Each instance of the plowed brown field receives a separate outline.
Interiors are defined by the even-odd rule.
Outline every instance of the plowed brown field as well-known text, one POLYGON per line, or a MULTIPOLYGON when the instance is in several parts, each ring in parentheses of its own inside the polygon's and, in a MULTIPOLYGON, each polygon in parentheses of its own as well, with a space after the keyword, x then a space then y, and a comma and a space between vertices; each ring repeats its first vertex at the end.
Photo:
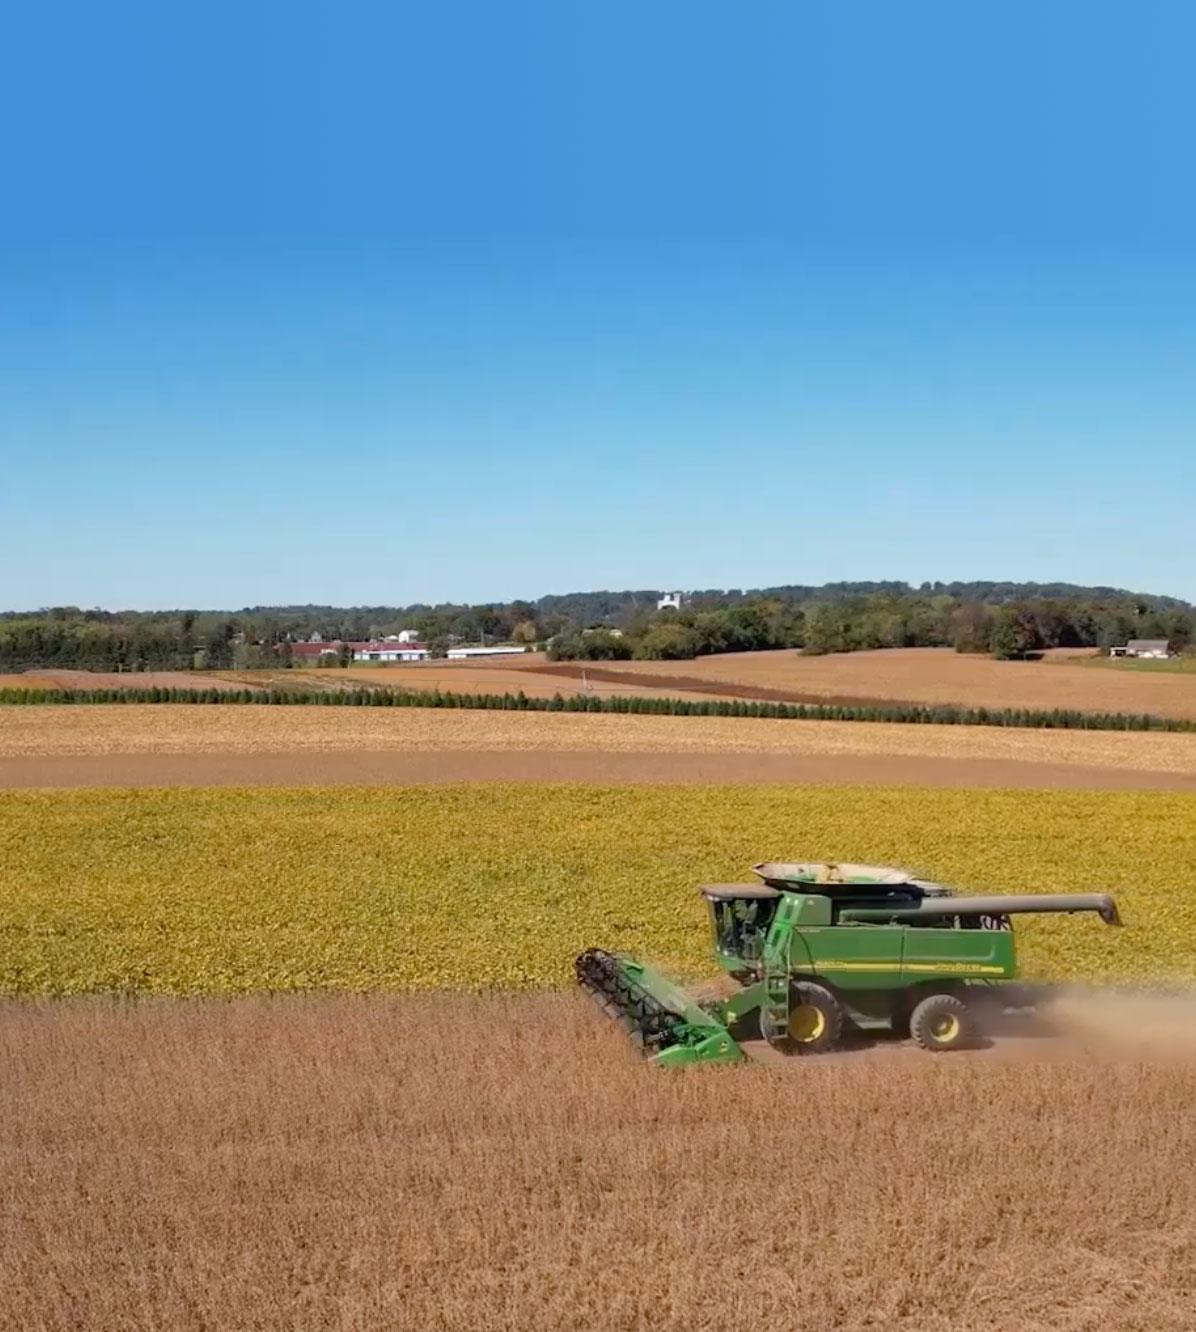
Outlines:
MULTIPOLYGON (((994 708, 1073 709, 1085 711, 1153 713, 1165 716, 1196 718, 1196 674, 1103 670, 1062 657, 1035 662, 1006 662, 939 649, 898 649, 807 657, 790 650, 709 656, 691 661, 604 663, 586 667, 588 678, 605 686, 649 686, 660 694, 684 688, 720 695, 811 702, 821 701, 946 703, 994 708)), ((573 663, 552 664, 531 656, 522 665, 524 672, 552 678, 567 693, 581 668, 573 663)))
POLYGON ((639 1064, 614 1026, 573 995, 518 999, 439 995, 422 998, 299 998, 226 1002, 5 1004, 0 1015, 0 1330, 22 1332, 80 1329, 426 1329, 430 1332, 605 1332, 618 1327, 704 1332, 771 1327, 869 1332, 1083 1332, 1189 1332, 1196 1300, 1196 1067, 1186 1059, 1094 1052, 1006 1059, 935 1056, 836 1058, 665 1074, 639 1064))

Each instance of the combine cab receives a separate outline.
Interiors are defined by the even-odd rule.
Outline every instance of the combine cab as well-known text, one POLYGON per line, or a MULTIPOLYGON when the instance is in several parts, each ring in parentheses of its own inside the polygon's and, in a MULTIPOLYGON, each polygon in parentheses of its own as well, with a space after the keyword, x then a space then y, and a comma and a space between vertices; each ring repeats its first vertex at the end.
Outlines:
POLYGON ((982 1010, 1032 1007, 1035 994, 1017 981, 1013 917, 1021 914, 1095 912, 1109 925, 1121 924, 1114 899, 1106 894, 1066 895, 964 896, 898 869, 852 864, 770 863, 754 866, 760 883, 704 886, 700 890, 708 905, 715 958, 741 990, 728 1000, 697 1002, 654 970, 625 955, 590 949, 575 960, 576 978, 610 1015, 622 1022, 655 1063, 673 1064, 744 1059, 738 1038, 757 1032, 774 1047, 790 1053, 815 1053, 834 1048, 848 1032, 884 1030, 910 1034, 923 1049, 936 1052, 963 1048, 975 1040, 982 1010))

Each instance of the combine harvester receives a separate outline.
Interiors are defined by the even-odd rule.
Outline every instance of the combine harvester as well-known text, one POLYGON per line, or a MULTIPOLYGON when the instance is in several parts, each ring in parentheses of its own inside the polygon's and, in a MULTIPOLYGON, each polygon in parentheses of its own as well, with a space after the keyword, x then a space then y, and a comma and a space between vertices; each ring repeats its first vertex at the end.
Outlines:
POLYGON ((1018 983, 1011 917, 1019 914, 1096 912, 1107 925, 1120 925, 1116 902, 1109 894, 965 896, 901 870, 856 864, 768 863, 753 867, 762 883, 705 886, 699 890, 708 904, 715 954, 720 965, 742 988, 727 1000, 696 1001, 656 971, 626 955, 591 948, 575 960, 575 975, 606 1012, 623 1023, 654 1063, 737 1062, 747 1057, 735 1036, 754 1020, 767 1044, 786 1053, 815 1053, 833 1049, 849 1031, 908 1033, 924 1050, 951 1051, 976 1042, 982 1012, 1032 1008, 1041 992, 1018 983))

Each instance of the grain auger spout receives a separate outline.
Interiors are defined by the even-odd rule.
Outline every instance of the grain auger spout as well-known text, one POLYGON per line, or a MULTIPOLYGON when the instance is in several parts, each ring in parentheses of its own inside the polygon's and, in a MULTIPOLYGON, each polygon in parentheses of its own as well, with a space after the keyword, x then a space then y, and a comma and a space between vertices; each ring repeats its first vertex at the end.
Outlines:
POLYGON ((621 1022, 654 1063, 737 1062, 746 1056, 735 1038, 750 1020, 769 1045, 786 1053, 816 1053, 836 1047, 846 1034, 884 1030, 911 1037, 926 1050, 939 1053, 975 1043, 983 1013, 1035 1006, 1034 991, 1018 983, 1012 919, 1027 913, 1095 913, 1106 925, 1120 925, 1116 902, 1109 894, 964 896, 902 870, 857 864, 769 863, 754 867, 761 883, 708 885, 699 890, 707 903, 716 961, 741 988, 729 999, 698 1002, 656 970, 628 956, 592 948, 575 959, 576 978, 606 1012, 621 1022))

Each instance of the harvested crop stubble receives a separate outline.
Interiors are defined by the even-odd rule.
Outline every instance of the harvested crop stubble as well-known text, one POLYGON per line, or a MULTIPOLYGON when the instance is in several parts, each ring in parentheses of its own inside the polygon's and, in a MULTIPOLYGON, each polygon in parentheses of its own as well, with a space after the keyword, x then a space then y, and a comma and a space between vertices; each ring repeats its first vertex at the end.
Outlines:
POLYGON ((850 1062, 803 1060, 793 1068, 702 1068, 666 1075, 639 1066, 615 1027, 574 996, 300 997, 172 1004, 96 1002, 0 1005, 0 1330, 36 1329, 426 1329, 431 1332, 651 1329, 686 1332, 763 1328, 887 1332, 1188 1332, 1196 1294, 1195 1066, 1141 1061, 1006 1062, 963 1056, 850 1062))
POLYGON ((694 884, 746 878, 748 865, 761 859, 828 858, 900 864, 975 890, 1110 890, 1119 894, 1128 927, 1120 932, 1079 917, 1029 919, 1020 934, 1031 974, 1086 979, 1196 976, 1196 797, 1166 794, 960 791, 937 789, 791 787, 615 788, 493 785, 401 788, 26 792, 0 795, 0 992, 241 992, 259 989, 549 986, 568 982, 572 956, 595 943, 645 954, 688 976, 709 972, 707 926, 694 884))
POLYGON ((891 754, 938 758, 998 759, 1178 773, 1196 773, 1196 735, 1095 731, 1063 731, 914 724, 546 713, 516 713, 421 709, 325 709, 302 706, 227 708, 169 704, 112 706, 99 704, 68 708, 38 707, 0 709, 0 756, 160 753, 251 753, 402 750, 426 752, 454 750, 851 755, 891 754))

